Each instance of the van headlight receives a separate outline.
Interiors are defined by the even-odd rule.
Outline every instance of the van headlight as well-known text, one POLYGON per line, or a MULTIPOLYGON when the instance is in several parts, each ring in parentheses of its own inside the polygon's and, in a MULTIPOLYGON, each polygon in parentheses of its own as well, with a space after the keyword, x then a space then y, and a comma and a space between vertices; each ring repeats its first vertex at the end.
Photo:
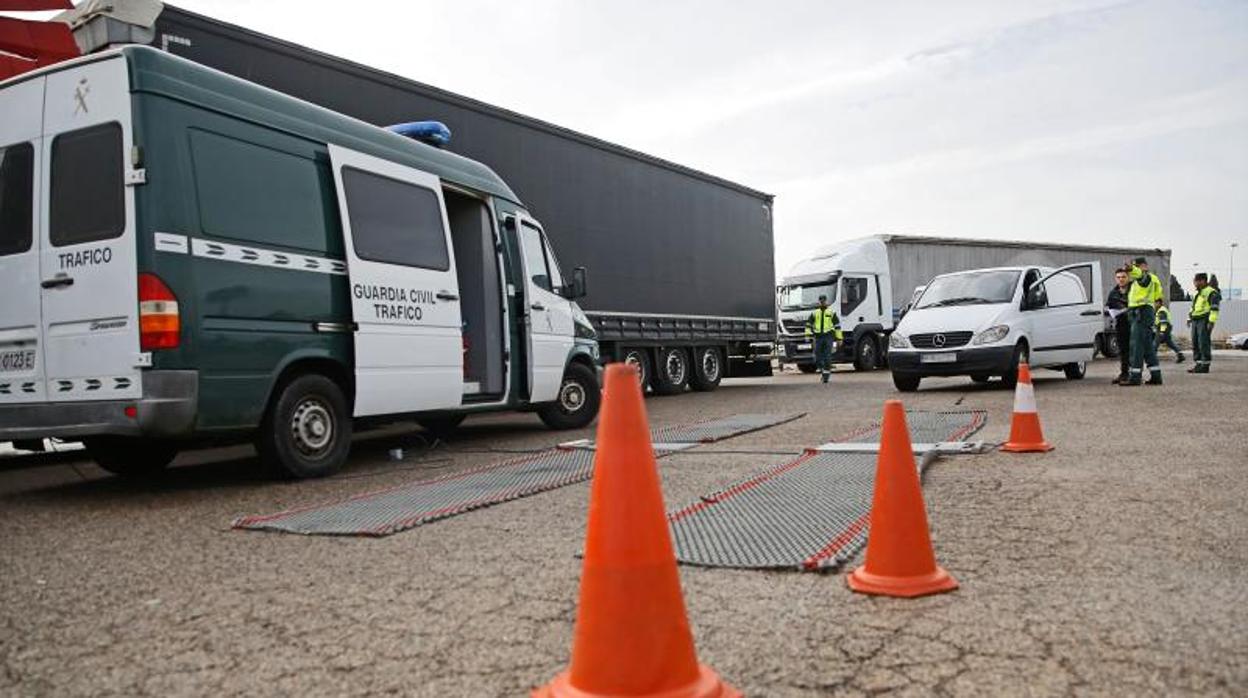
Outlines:
POLYGON ((989 344, 997 342, 1003 339, 1009 334, 1010 328, 1008 325, 999 325, 988 328, 976 335, 972 343, 975 345, 989 344))
POLYGON ((909 348, 910 345, 905 336, 897 332, 894 332, 889 335, 889 347, 893 349, 902 349, 909 348))
POLYGON ((592 340, 597 339, 597 333, 588 317, 579 306, 573 304, 572 309, 572 317, 574 324, 574 330, 576 338, 588 339, 592 340))

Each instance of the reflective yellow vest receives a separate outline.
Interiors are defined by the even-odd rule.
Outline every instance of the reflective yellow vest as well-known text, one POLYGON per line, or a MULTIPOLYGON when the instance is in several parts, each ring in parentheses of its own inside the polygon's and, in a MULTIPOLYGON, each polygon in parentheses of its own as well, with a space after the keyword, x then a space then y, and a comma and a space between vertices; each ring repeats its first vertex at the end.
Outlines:
POLYGON ((1128 293, 1128 308, 1134 308, 1144 306, 1152 306, 1155 301, 1164 298, 1160 280, 1156 275, 1149 272, 1147 281, 1143 279, 1146 273, 1137 266, 1132 265, 1130 272, 1131 281, 1128 293))
POLYGON ((1164 334, 1170 330, 1171 324, 1169 311, 1165 306, 1161 306, 1156 310, 1155 326, 1159 332, 1164 334))
POLYGON ((842 340, 842 333, 838 316, 830 307, 822 308, 816 308, 806 322, 806 335, 821 335, 833 332, 836 340, 842 340))
POLYGON ((1211 286, 1206 286, 1197 292, 1193 298, 1190 314, 1191 319, 1203 319, 1207 318, 1210 323, 1217 323, 1220 304, 1220 293, 1211 286))

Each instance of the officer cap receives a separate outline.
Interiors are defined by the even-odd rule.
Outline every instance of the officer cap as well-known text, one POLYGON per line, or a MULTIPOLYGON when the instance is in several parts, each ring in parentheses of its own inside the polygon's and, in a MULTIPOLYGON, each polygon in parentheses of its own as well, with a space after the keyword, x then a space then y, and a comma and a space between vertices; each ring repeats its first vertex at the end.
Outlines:
POLYGON ((1135 258, 1134 261, 1135 264, 1147 264, 1147 260, 1146 257, 1141 256, 1135 258))

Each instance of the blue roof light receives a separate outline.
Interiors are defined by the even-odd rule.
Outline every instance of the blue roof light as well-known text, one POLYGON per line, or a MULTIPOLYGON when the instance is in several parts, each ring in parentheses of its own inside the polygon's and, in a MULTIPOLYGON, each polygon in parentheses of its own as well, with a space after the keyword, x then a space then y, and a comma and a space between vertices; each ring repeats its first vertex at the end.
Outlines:
POLYGON ((451 141, 452 133, 446 125, 438 121, 416 121, 388 126, 387 130, 422 142, 440 148, 446 145, 451 141))

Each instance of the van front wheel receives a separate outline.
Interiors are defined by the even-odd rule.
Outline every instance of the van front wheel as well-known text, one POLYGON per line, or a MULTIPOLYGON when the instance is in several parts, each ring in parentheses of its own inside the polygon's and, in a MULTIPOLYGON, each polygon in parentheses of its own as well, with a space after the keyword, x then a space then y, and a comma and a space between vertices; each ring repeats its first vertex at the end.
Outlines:
POLYGON ((601 397, 601 392, 595 370, 580 363, 572 363, 566 369, 556 402, 544 405, 538 411, 538 416, 549 428, 562 430, 581 428, 591 423, 598 413, 601 397))
POLYGON ((284 385, 271 405, 262 422, 256 445, 266 469, 277 477, 298 479, 321 477, 337 472, 344 465, 349 452, 352 428, 351 417, 341 388, 333 381, 322 375, 308 374, 297 377, 284 385))

